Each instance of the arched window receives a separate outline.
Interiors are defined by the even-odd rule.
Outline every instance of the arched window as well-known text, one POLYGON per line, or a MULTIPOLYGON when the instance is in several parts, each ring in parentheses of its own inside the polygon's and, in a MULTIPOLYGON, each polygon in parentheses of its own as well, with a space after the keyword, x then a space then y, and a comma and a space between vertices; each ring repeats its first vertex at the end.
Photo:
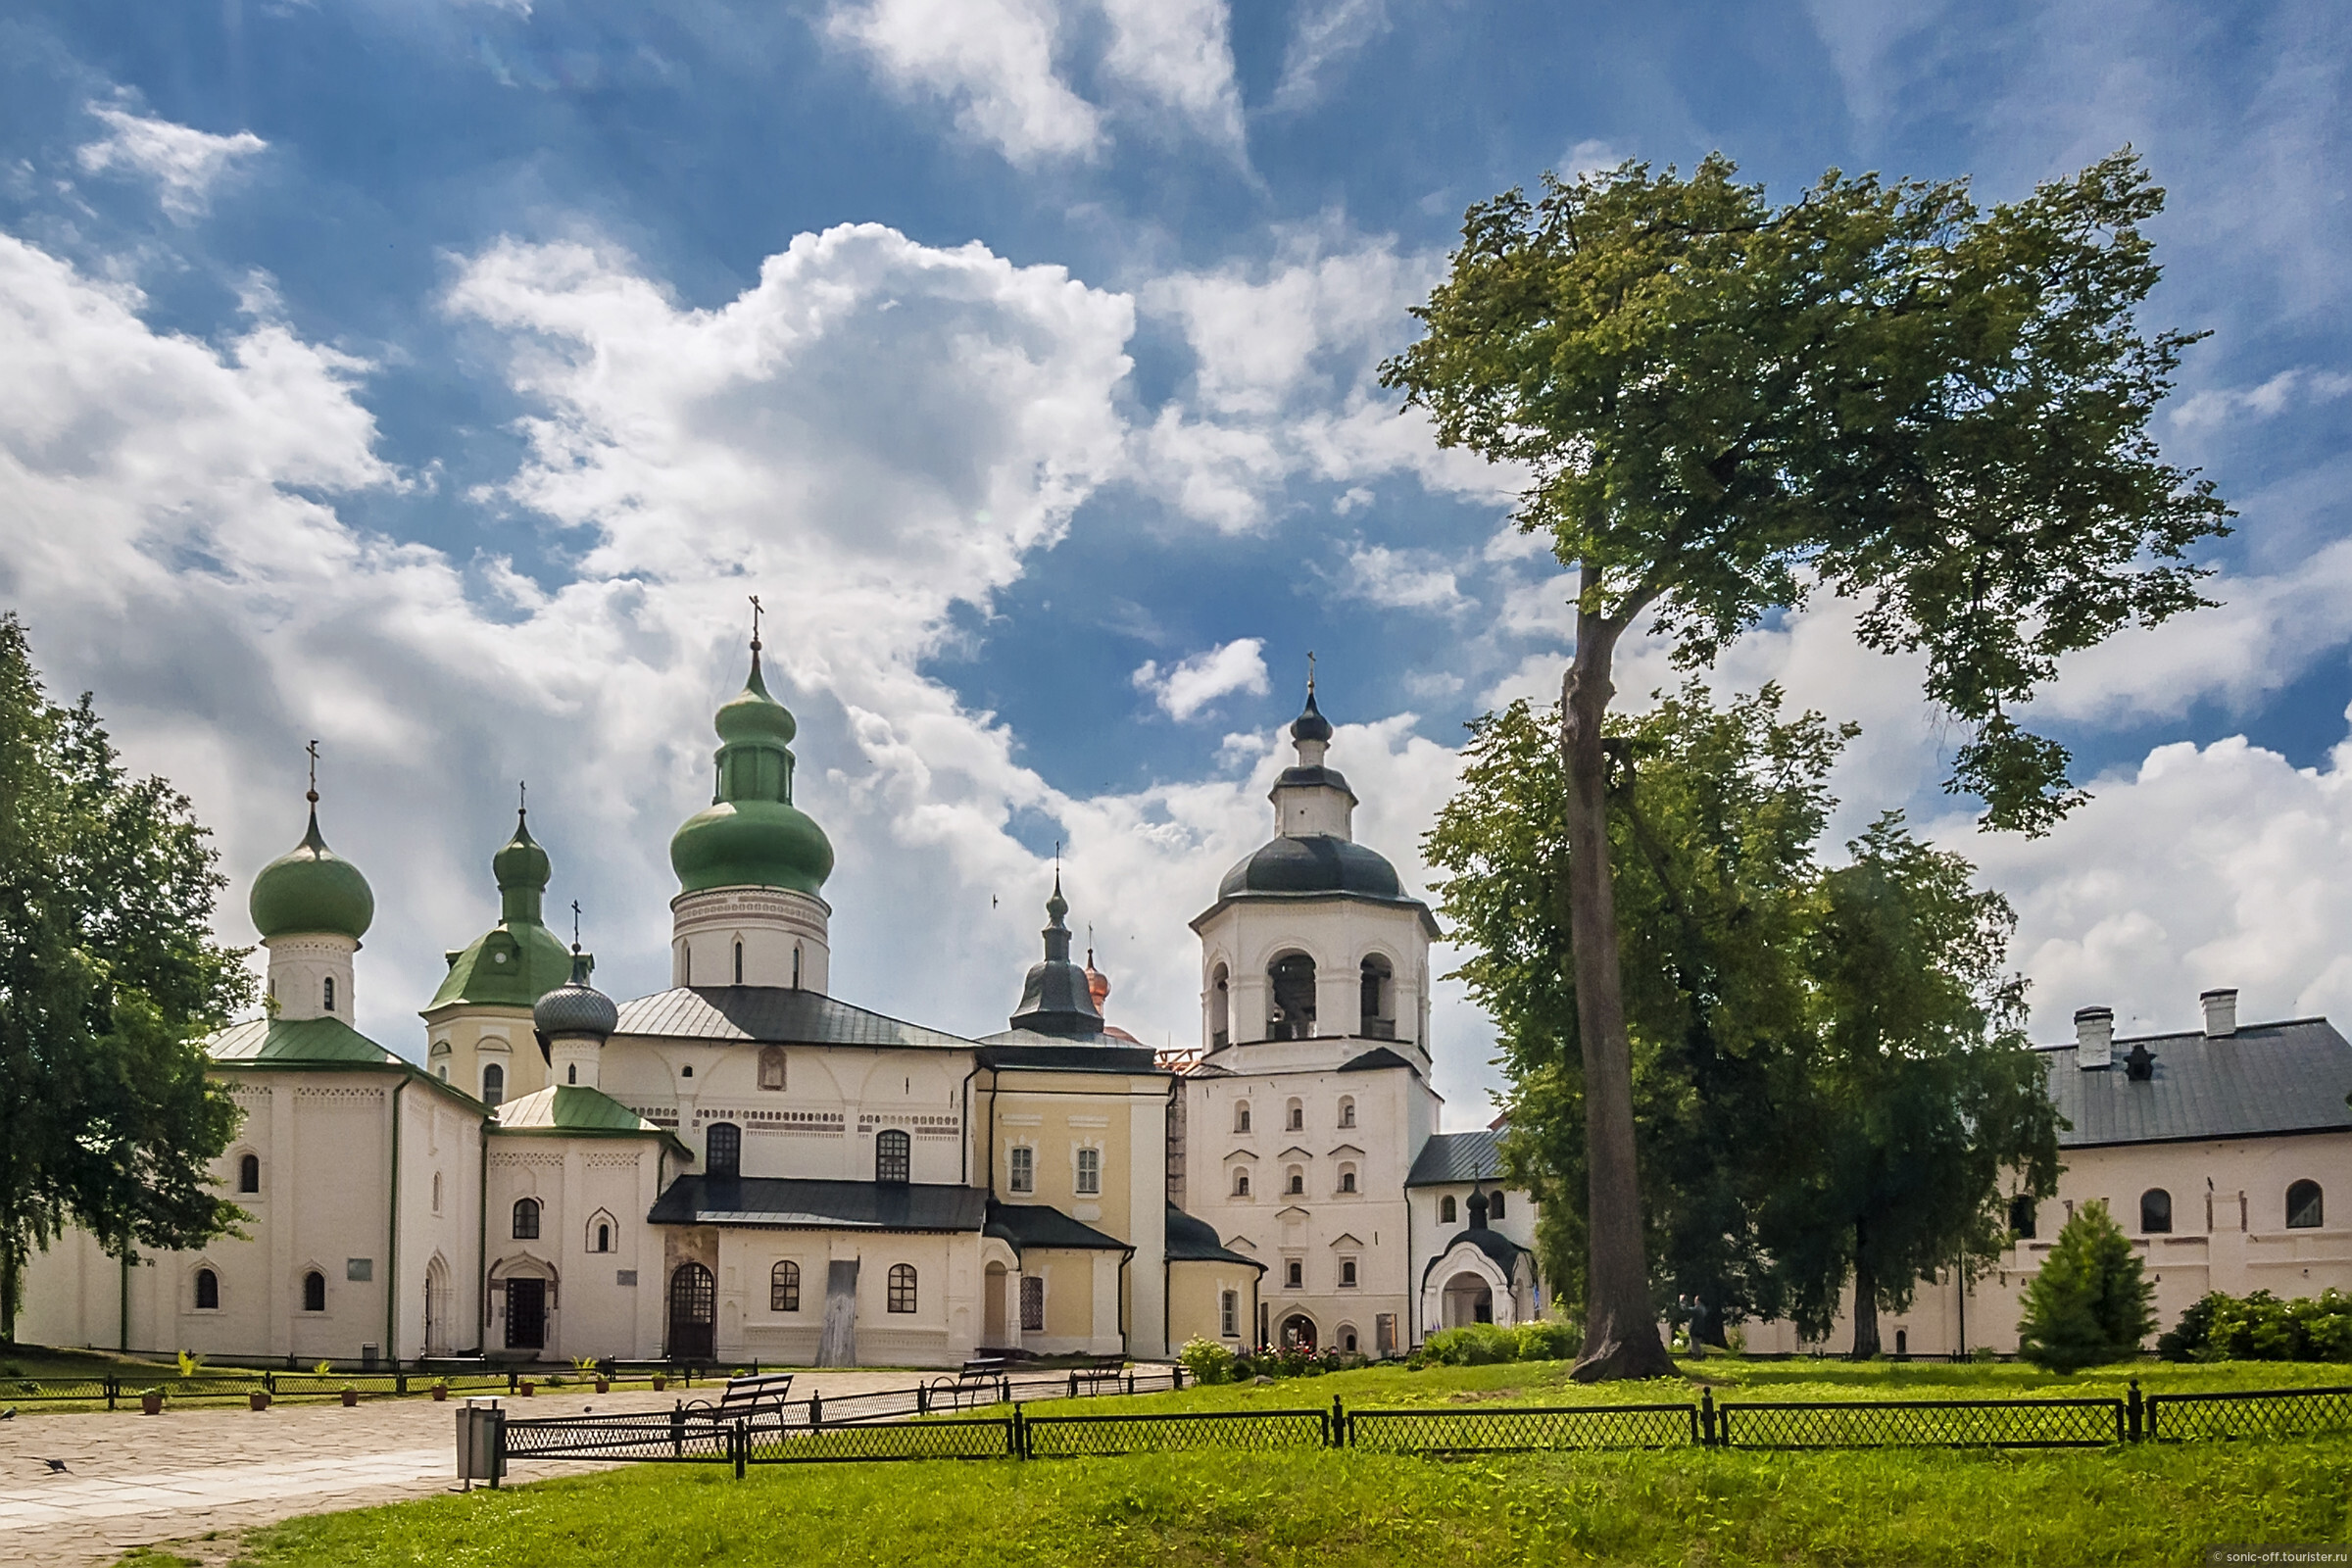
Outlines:
POLYGON ((1303 1168, 1294 1165, 1287 1169, 1287 1192, 1292 1195, 1303 1195, 1305 1190, 1303 1168))
POLYGON ((1236 1104, 1234 1130, 1238 1133, 1248 1133, 1251 1131, 1251 1115, 1250 1102, 1244 1100, 1236 1104))
POLYGON ((1357 1173, 1353 1164, 1343 1164, 1340 1168, 1338 1190, 1344 1194, 1352 1194, 1357 1192, 1357 1173))
POLYGON ((778 1313, 797 1313, 800 1309, 801 1272, 798 1263, 792 1260, 783 1260, 776 1263, 771 1271, 770 1311, 778 1313))
POLYGON ((1230 989, 1228 968, 1220 962, 1212 971, 1208 992, 1208 1013, 1211 1051, 1220 1050, 1230 1044, 1230 989))
POLYGON ((531 1197, 516 1200, 513 1208, 513 1238, 518 1240, 537 1240, 541 1234, 541 1203, 531 1197))
POLYGON ((912 1265, 903 1263, 892 1266, 888 1274, 887 1293, 887 1310, 892 1313, 914 1313, 917 1309, 917 1281, 916 1270, 912 1265))
POLYGON ((217 1310, 220 1306, 219 1277, 215 1271, 209 1268, 199 1268, 194 1278, 194 1306, 200 1310, 217 1310))
POLYGON ((2286 1225, 2290 1228, 2320 1228, 2324 1222, 2324 1195, 2319 1183, 2306 1179, 2293 1182, 2286 1190, 2286 1225))
POLYGON ((566 1086, 577 1086, 578 1080, 577 1063, 567 1063, 566 1068, 566 1086))
POLYGON ((760 1090, 781 1092, 787 1089, 787 1074, 786 1054, 780 1047, 770 1046, 761 1049, 759 1059, 759 1086, 760 1090))
POLYGON ((744 958, 744 944, 739 940, 733 944, 732 956, 733 959, 733 984, 740 986, 744 984, 745 963, 744 958))
POLYGON ((2141 1196, 2139 1207, 2140 1228, 2143 1233, 2170 1233, 2173 1227, 2172 1202, 2168 1190, 2150 1189, 2141 1196))
POLYGON ((1447 1195, 1441 1198, 1439 1218, 1442 1224, 1452 1224, 1457 1222, 1457 1205, 1453 1196, 1447 1195))
POLYGON ((1356 1107, 1352 1097, 1343 1097, 1339 1102, 1338 1115, 1338 1127, 1345 1129, 1353 1129, 1356 1125, 1356 1107))
POLYGON ((482 1074, 482 1103, 493 1108, 502 1102, 506 1075, 503 1067, 495 1062, 484 1066, 482 1074))
POLYGON ((1286 1288, 1297 1289, 1303 1288, 1303 1269, 1302 1260, 1295 1258, 1286 1261, 1286 1288))
POLYGON ((724 1179, 738 1177, 740 1172, 742 1137, 740 1128, 732 1122, 719 1122, 709 1125, 706 1132, 706 1172, 709 1177, 724 1179))
POLYGON ((1359 972, 1360 1034, 1369 1038, 1394 1040, 1395 1036, 1393 968, 1386 957, 1376 955, 1362 959, 1359 972))
POLYGON ((437 1075, 441 1081, 448 1082, 450 1077, 450 1069, 447 1060, 437 1064, 436 1071, 437 1075))
POLYGON ((1292 1099, 1286 1104, 1286 1129, 1292 1131, 1299 1131, 1304 1129, 1304 1117, 1302 1102, 1297 1099, 1292 1099))
POLYGON ((322 995, 323 1010, 330 1013, 336 1010, 335 982, 332 975, 323 978, 322 995))
POLYGON ((1357 1260, 1351 1257, 1342 1259, 1340 1265, 1340 1278, 1339 1283, 1342 1288, 1354 1288, 1357 1284, 1357 1260))
POLYGON ((302 1310, 310 1312, 324 1312, 326 1305, 326 1283, 323 1274, 316 1269, 305 1273, 302 1283, 302 1310))
POLYGON ((884 1183, 906 1183, 910 1181, 910 1137, 906 1131, 891 1129, 878 1133, 875 1146, 875 1180, 884 1183))
POLYGON ((1290 954, 1277 958, 1268 968, 1270 1009, 1268 1033, 1271 1039, 1284 1041, 1313 1038, 1315 1034, 1316 1001, 1316 977, 1313 959, 1302 954, 1290 954))
POLYGON ((1498 1189, 1489 1196, 1489 1214, 1491 1220, 1502 1218, 1504 1211, 1504 1194, 1498 1189))
POLYGON ((248 1152, 239 1159, 238 1191, 243 1194, 258 1194, 261 1190, 261 1163, 257 1154, 248 1152))
POLYGON ((1351 1326, 1343 1326, 1338 1337, 1343 1350, 1352 1353, 1357 1350, 1357 1333, 1351 1326))
POLYGON ((1237 1168, 1234 1173, 1233 1194, 1236 1198, 1246 1198, 1250 1196, 1250 1176, 1248 1168, 1237 1168))
POLYGON ((793 954, 791 989, 798 990, 802 988, 803 962, 803 947, 796 943, 793 954))
POLYGON ((612 1227, 609 1222, 600 1222, 596 1227, 593 1250, 601 1253, 612 1251, 612 1227))

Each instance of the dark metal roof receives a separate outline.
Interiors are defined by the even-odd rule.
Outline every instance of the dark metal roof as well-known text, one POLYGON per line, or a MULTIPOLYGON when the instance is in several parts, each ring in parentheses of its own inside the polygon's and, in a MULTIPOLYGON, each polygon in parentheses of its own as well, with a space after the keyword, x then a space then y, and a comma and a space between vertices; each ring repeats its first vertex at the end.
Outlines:
POLYGON ((1170 1203, 1166 1205, 1164 1255, 1169 1262, 1200 1261, 1230 1262, 1265 1271, 1267 1265, 1224 1247, 1220 1242, 1214 1227, 1170 1203))
POLYGON ((1218 890, 1220 900, 1254 894, 1309 894, 1348 892, 1374 899, 1404 902, 1396 868, 1382 856, 1365 846, 1325 833, 1296 837, 1280 836, 1268 842, 1225 873, 1218 890))
POLYGON ((2116 1040, 2113 1066, 2082 1070, 2073 1045, 2046 1049, 2049 1092, 2057 1110, 2072 1126, 2058 1135, 2061 1148, 2283 1135, 2351 1128, 2352 1046, 2324 1017, 2241 1027, 2233 1036, 2208 1038, 2199 1031, 2116 1040), (2144 1044, 2155 1059, 2150 1079, 2131 1079, 2123 1058, 2133 1044, 2144 1044))
POLYGON ((1398 1054, 1384 1046, 1364 1053, 1342 1064, 1337 1070, 1341 1072, 1356 1072, 1399 1068, 1418 1073, 1411 1063, 1398 1054))
POLYGON ((1456 1247, 1467 1241, 1475 1246, 1493 1260, 1507 1278, 1512 1278, 1518 1259, 1526 1250, 1502 1234, 1490 1229, 1473 1228, 1457 1233, 1426 1263, 1423 1278, 1425 1282, 1438 1263, 1456 1247))
POLYGON ((1156 1054, 1151 1048, 1129 1044, 1108 1036, 1094 1036, 1075 1040, 1016 1030, 987 1037, 981 1044, 980 1064, 994 1068, 1168 1074, 1156 1064, 1156 1054))
POLYGON ((952 1185, 768 1178, 734 1178, 688 1175, 676 1179, 649 1211, 648 1223, 675 1225, 720 1225, 790 1229, 842 1229, 910 1232, 967 1232, 981 1230, 989 1204, 982 1189, 952 1185))
POLYGON ((1477 1131, 1434 1134, 1418 1154, 1406 1178, 1407 1187, 1500 1181, 1501 1172, 1499 1146, 1502 1135, 1500 1130, 1485 1129, 1477 1131))
POLYGON ((985 1234, 1004 1241, 1016 1249, 1080 1250, 1133 1251, 1128 1245, 1083 1223, 1049 1204, 1004 1204, 992 1200, 988 1202, 985 1234))
POLYGON ((777 987, 680 987, 621 1004, 615 1034, 766 1043, 957 1050, 971 1048, 973 1041, 901 1021, 811 991, 777 987))

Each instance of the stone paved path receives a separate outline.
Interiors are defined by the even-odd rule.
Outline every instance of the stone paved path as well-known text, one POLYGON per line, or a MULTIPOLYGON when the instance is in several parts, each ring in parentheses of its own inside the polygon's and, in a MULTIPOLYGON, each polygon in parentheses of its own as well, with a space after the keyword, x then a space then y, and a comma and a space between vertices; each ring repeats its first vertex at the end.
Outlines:
MULTIPOLYGON (((422 1496, 455 1489, 455 1400, 401 1399, 343 1406, 282 1403, 261 1413, 242 1408, 185 1407, 148 1418, 132 1411, 44 1415, 29 1411, 0 1425, 0 1564, 69 1568, 113 1563, 127 1549, 239 1531, 293 1516, 422 1496), (44 1460, 64 1459, 66 1471, 52 1474, 44 1460)), ((518 1413, 536 1416, 669 1408, 678 1392, 574 1393, 502 1401, 518 1413)), ((793 1392, 818 1391, 829 1397, 911 1387, 919 1375, 905 1371, 800 1373, 793 1392)), ((510 1484, 600 1468, 584 1462, 513 1465, 510 1484)), ((189 1555, 219 1557, 220 1546, 189 1555)))

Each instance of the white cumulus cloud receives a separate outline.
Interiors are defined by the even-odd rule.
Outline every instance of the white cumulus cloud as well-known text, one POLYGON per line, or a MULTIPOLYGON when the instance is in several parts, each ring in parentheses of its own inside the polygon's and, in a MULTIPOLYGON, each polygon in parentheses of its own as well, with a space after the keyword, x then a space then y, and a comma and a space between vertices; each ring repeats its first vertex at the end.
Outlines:
POLYGON ((1147 661, 1130 677, 1135 688, 1151 695, 1161 710, 1179 721, 1189 720, 1219 699, 1237 692, 1262 696, 1270 690, 1261 638, 1245 638, 1219 645, 1163 669, 1156 662, 1147 661))
POLYGON ((109 127, 108 135, 77 148, 76 159, 82 169, 90 173, 122 167, 147 175, 159 184, 161 204, 166 212, 183 220, 206 212, 211 191, 239 162, 265 150, 268 144, 249 130, 221 136, 161 119, 143 117, 114 106, 91 104, 88 111, 109 127))

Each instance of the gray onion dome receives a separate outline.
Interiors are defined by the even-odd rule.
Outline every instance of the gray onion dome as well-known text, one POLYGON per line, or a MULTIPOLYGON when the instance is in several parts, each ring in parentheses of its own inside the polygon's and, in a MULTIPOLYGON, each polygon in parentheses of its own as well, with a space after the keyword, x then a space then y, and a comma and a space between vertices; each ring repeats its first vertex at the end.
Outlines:
POLYGON ((617 1028, 617 1011, 613 1001, 588 983, 588 959, 575 949, 572 975, 568 982, 541 996, 533 1006, 533 1020, 536 1031, 545 1038, 591 1036, 601 1040, 609 1036, 617 1028))

